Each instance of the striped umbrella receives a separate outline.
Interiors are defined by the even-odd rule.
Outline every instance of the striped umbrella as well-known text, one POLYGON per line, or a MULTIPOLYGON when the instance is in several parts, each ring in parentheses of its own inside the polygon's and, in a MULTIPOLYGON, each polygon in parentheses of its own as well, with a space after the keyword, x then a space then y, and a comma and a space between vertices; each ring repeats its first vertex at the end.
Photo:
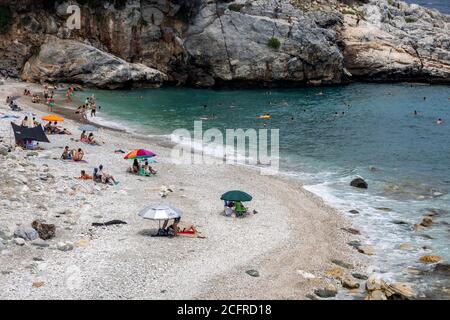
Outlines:
POLYGON ((125 159, 144 159, 154 157, 157 155, 153 152, 148 150, 142 149, 136 149, 127 154, 124 158, 125 159))

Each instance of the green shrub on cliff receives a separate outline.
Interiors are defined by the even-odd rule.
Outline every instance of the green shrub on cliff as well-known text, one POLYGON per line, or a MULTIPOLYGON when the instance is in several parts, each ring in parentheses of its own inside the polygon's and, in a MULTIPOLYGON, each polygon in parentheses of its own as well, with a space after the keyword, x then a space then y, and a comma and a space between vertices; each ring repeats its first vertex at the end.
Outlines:
POLYGON ((408 17, 405 17, 405 22, 408 23, 412 23, 416 22, 416 20, 412 18, 408 17))
POLYGON ((268 40, 267 44, 269 47, 276 50, 280 48, 281 44, 281 43, 276 37, 272 37, 268 40))
POLYGON ((0 33, 6 33, 9 29, 12 19, 12 13, 10 8, 8 7, 10 6, 4 6, 0 5, 0 33))

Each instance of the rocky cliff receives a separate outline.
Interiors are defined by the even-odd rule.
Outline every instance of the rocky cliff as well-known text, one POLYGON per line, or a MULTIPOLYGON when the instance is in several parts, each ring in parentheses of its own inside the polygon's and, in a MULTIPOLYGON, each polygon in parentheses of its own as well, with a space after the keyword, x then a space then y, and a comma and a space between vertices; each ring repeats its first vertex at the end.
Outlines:
POLYGON ((101 87, 115 87, 144 84, 157 85, 163 82, 180 85, 209 86, 240 85, 268 85, 337 84, 353 80, 384 81, 422 80, 432 82, 450 82, 450 17, 436 11, 392 0, 276 0, 82 0, 74 1, 26 0, 2 0, 0 4, 0 74, 32 81, 78 82, 101 87), (67 7, 71 4, 78 4, 81 10, 81 29, 71 30, 67 26, 67 7))

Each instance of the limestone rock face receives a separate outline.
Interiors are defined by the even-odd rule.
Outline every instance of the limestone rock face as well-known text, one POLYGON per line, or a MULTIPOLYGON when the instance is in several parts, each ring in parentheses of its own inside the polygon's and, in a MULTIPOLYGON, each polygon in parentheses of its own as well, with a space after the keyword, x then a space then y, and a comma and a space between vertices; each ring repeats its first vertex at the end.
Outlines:
POLYGON ((78 82, 106 88, 113 88, 138 84, 156 85, 163 81, 173 84, 205 87, 242 84, 271 86, 337 84, 352 81, 403 81, 450 82, 450 16, 428 9, 398 1, 376 0, 354 1, 332 0, 196 0, 188 1, 174 0, 80 1, 81 30, 70 30, 67 26, 67 6, 78 1, 60 1, 43 5, 42 1, 22 0, 3 0, 2 5, 11 6, 13 14, 7 23, 8 27, 0 36, 0 76, 22 77, 30 81, 78 82), (51 58, 53 54, 58 65, 51 58), (59 49, 69 49, 63 53, 59 49))
POLYGON ((132 64, 89 45, 72 40, 62 40, 51 36, 40 48, 39 53, 26 62, 21 75, 22 80, 36 82, 44 81, 57 82, 76 82, 103 88, 115 88, 133 84, 159 85, 167 78, 165 74, 141 64, 132 64))
POLYGON ((307 17, 291 6, 285 5, 277 15, 272 1, 260 1, 250 6, 243 6, 239 12, 229 9, 227 5, 212 1, 201 10, 194 22, 187 32, 184 45, 190 58, 190 64, 207 72, 205 76, 196 77, 197 84, 211 85, 217 82, 227 82, 231 81, 260 83, 269 82, 298 82, 309 83, 316 81, 323 84, 328 83, 340 83, 343 72, 343 57, 337 46, 334 32, 317 26, 313 20, 307 17), (268 45, 271 37, 279 41, 279 47, 268 45))
POLYGON ((362 79, 372 81, 399 80, 420 80, 432 82, 449 82, 450 76, 450 16, 442 14, 435 10, 420 7, 416 5, 408 5, 402 2, 395 2, 384 0, 371 0, 368 4, 363 6, 354 14, 344 14, 344 26, 339 33, 344 45, 345 66, 355 79, 362 79))

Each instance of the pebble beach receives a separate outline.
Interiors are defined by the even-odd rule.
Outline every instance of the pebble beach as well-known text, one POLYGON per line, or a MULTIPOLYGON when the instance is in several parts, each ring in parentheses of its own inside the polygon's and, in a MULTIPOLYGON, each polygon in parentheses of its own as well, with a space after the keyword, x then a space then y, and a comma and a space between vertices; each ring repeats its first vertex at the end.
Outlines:
MULTIPOLYGON (((358 253, 346 243, 359 237, 345 230, 352 227, 340 214, 304 189, 299 183, 282 177, 265 176, 249 168, 225 164, 203 165, 176 165, 171 162, 169 145, 156 139, 141 137, 102 127, 94 135, 106 143, 98 147, 79 142, 79 122, 66 118, 62 125, 73 135, 48 135, 50 143, 41 143, 44 150, 32 151, 15 148, 8 152, 11 134, 9 121, 0 121, 2 153, 0 159, 1 198, 0 203, 0 299, 297 299, 329 297, 351 298, 364 296, 364 281, 351 277, 352 273, 367 273, 368 257, 358 253), (172 238, 156 238, 149 236, 158 227, 157 222, 140 218, 137 214, 146 205, 159 202, 172 204, 183 211, 181 226, 195 225, 203 238, 176 237, 172 238), (153 167, 159 172, 154 177, 141 177, 125 172, 131 163, 123 159, 123 154, 113 153, 118 149, 129 151, 143 147, 159 154, 153 167), (249 208, 258 212, 242 218, 224 216, 220 194, 233 189, 246 190, 254 196, 249 208), (53 239, 19 240, 14 234, 18 227, 30 227, 34 219, 57 226, 53 239), (120 183, 112 186, 74 179, 84 170, 89 173, 101 164, 120 183), (84 150, 86 163, 67 162, 59 159, 65 145, 84 150), (119 225, 95 227, 91 223, 102 223, 115 219, 127 222, 119 225), (165 198, 161 198, 161 190, 172 189, 165 198), (353 284, 351 291, 342 287, 345 282, 353 284), (330 275, 330 270, 337 269, 340 276, 330 275)), ((42 93, 42 86, 7 80, 0 88, 0 114, 18 116, 17 124, 30 112, 38 119, 49 113, 46 105, 31 103, 31 98, 22 96, 24 88, 42 93), (7 96, 21 96, 16 101, 24 111, 12 112, 4 103, 7 96)), ((55 114, 68 114, 67 110, 55 108, 55 114)), ((57 97, 56 106, 65 98, 57 97)))

